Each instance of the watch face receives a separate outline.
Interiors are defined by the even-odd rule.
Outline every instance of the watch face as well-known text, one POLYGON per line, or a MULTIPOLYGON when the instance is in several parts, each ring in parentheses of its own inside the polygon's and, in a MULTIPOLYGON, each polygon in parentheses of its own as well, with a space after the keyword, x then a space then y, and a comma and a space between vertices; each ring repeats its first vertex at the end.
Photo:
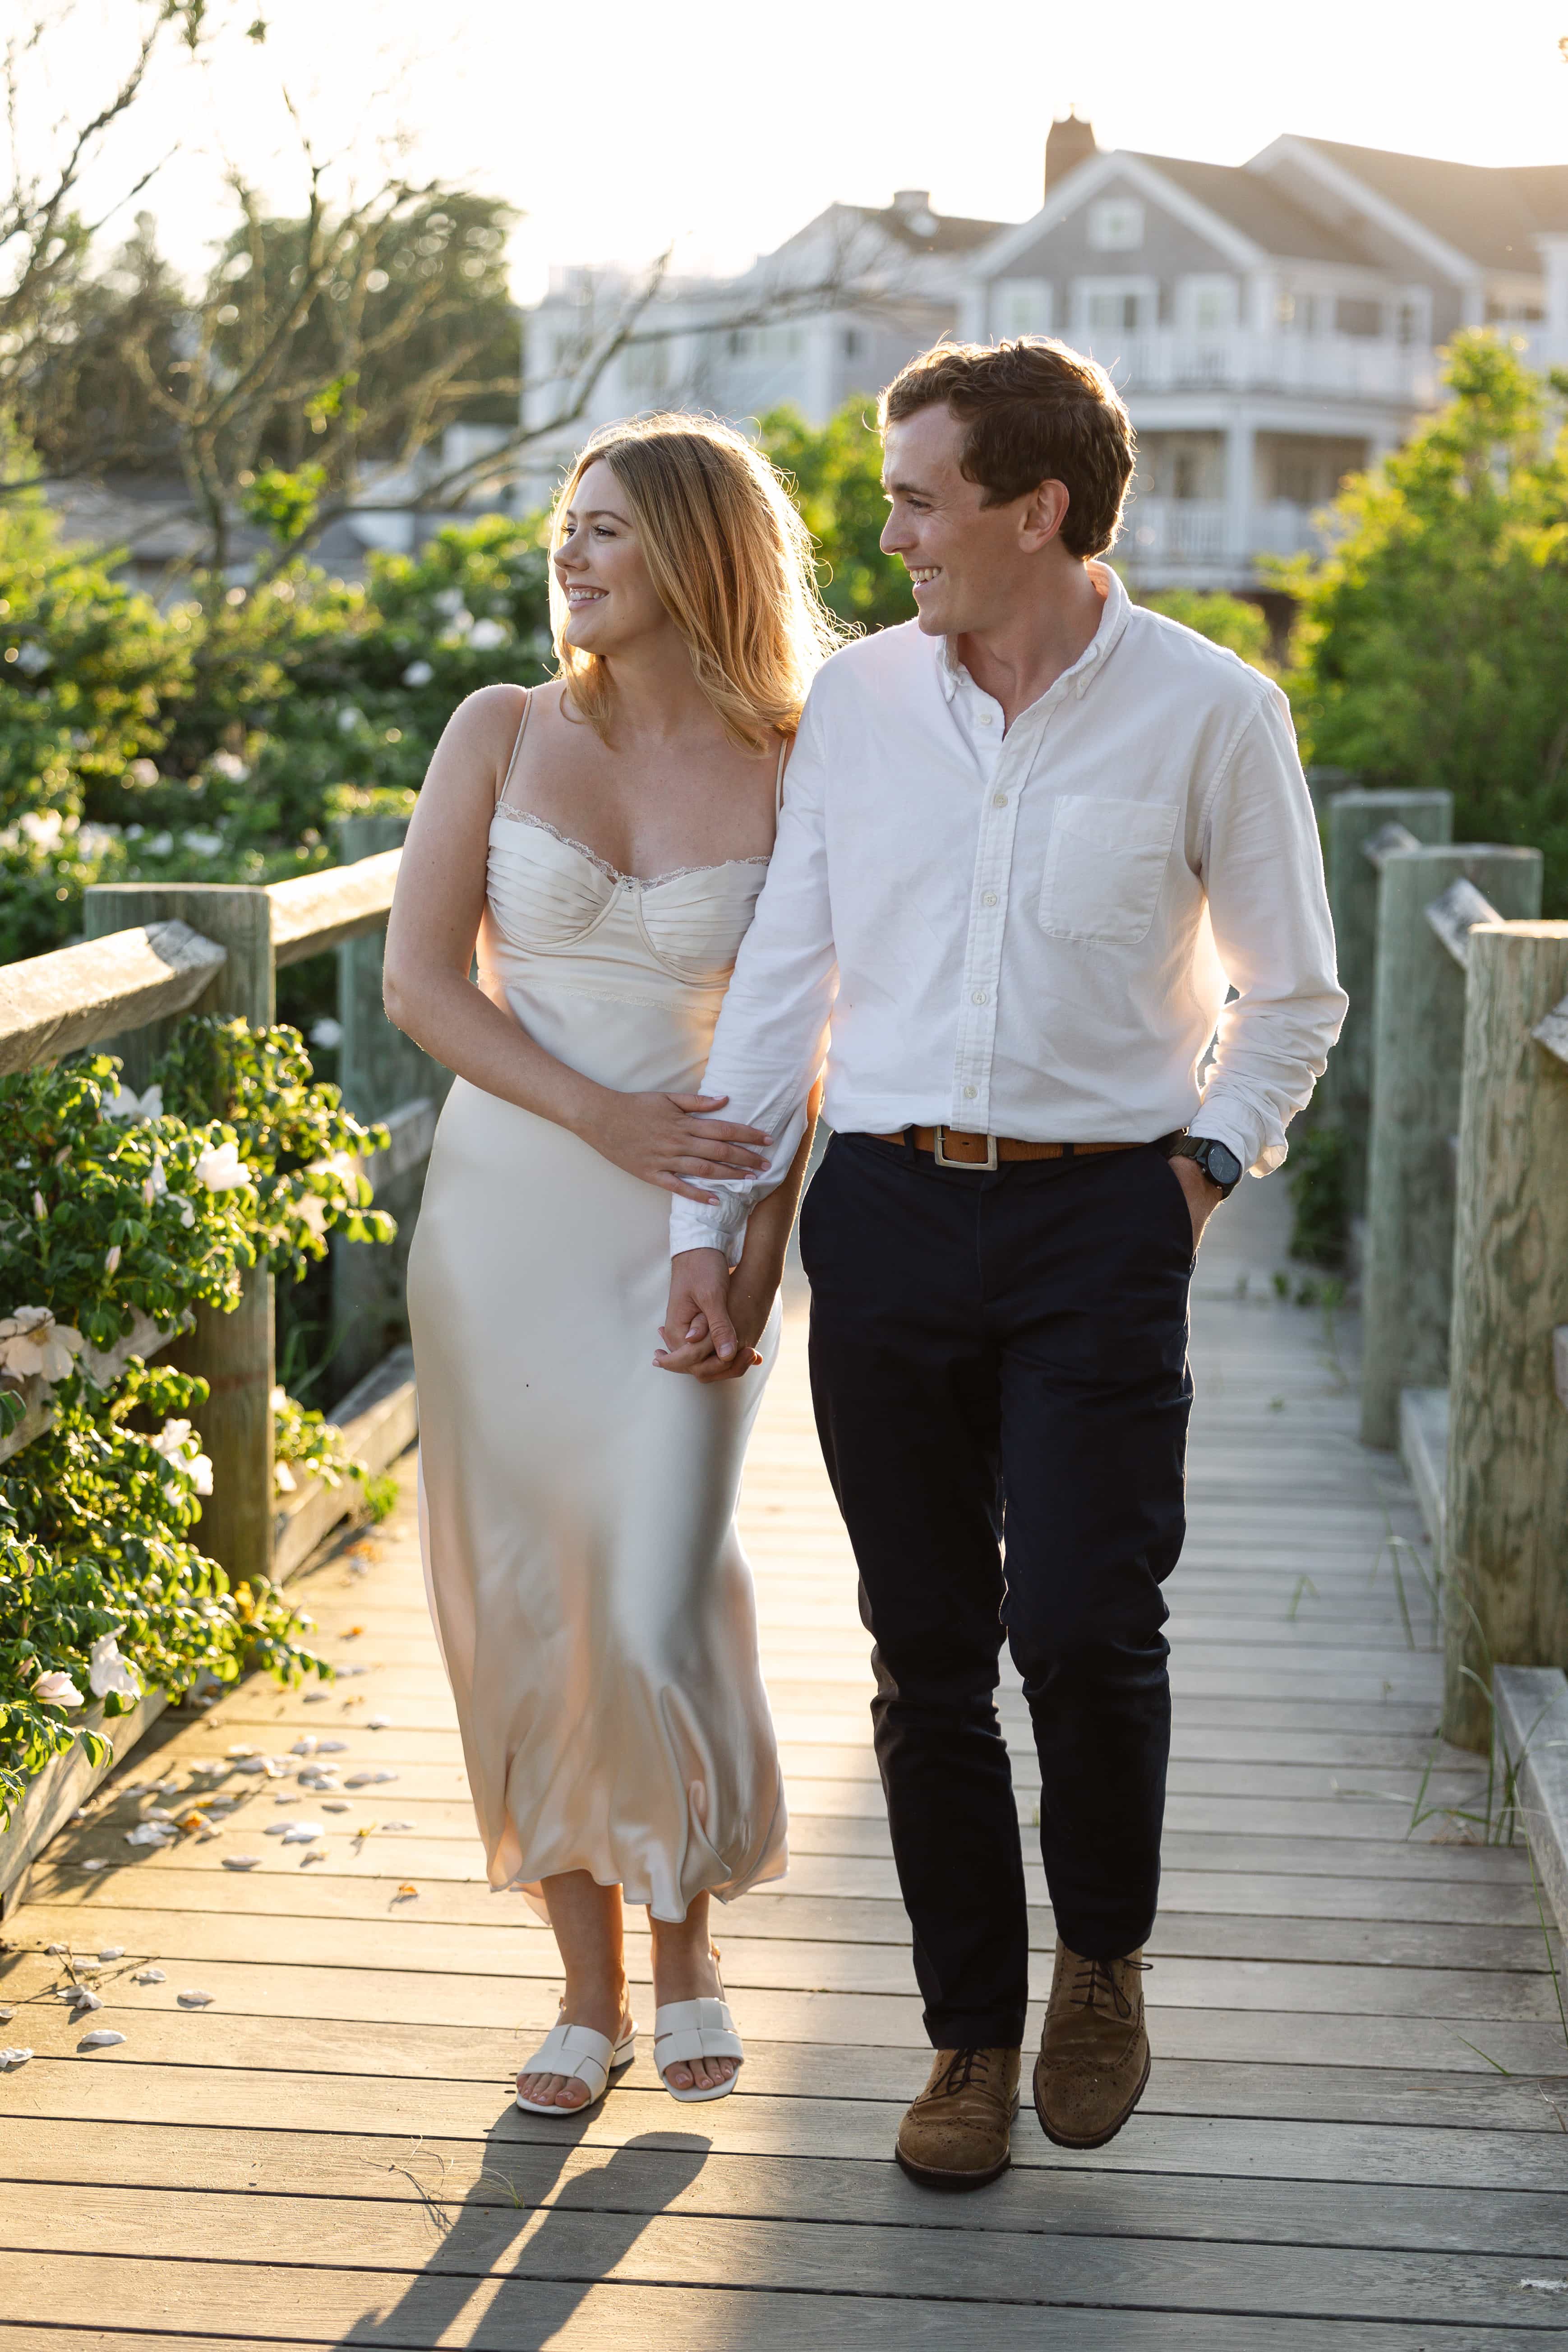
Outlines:
POLYGON ((1238 1181, 1243 1171, 1238 1159, 1228 1148, 1218 1142, 1209 1142, 1206 1155, 1207 1171, 1215 1182, 1224 1186, 1230 1186, 1238 1181))

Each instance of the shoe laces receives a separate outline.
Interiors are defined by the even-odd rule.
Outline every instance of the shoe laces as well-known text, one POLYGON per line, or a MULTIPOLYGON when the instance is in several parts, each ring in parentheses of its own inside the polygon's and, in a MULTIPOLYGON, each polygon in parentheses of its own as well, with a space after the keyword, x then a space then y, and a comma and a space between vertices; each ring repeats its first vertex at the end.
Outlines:
POLYGON ((967 2089, 978 2075, 979 2088, 986 2088, 991 2058, 990 2052, 983 2048, 967 2048, 955 2052, 941 2082, 931 2084, 928 2095, 951 2095, 967 2089))
POLYGON ((1074 2005, 1091 2011, 1099 2007, 1127 2023, 1133 2016, 1133 2006, 1119 1982, 1115 1972, 1118 1968, 1131 1972, 1147 1972, 1152 1964, 1140 1960, 1110 1961, 1079 1958, 1077 1976, 1069 1998, 1074 2005), (1103 2001, 1099 1998, 1102 1993, 1107 1997, 1103 2001))

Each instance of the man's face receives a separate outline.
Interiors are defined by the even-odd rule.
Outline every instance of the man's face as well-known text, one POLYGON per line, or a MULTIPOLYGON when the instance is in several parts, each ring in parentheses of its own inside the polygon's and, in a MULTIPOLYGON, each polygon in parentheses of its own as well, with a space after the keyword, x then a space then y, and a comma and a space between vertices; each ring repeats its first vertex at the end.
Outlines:
POLYGON ((996 625, 1014 609, 1025 585, 1026 541, 1036 542, 1026 522, 1035 497, 986 508, 984 489, 959 471, 964 427, 945 405, 932 405, 887 425, 881 483, 891 510, 879 541, 884 551, 902 558, 910 573, 921 630, 931 635, 955 635, 996 625))

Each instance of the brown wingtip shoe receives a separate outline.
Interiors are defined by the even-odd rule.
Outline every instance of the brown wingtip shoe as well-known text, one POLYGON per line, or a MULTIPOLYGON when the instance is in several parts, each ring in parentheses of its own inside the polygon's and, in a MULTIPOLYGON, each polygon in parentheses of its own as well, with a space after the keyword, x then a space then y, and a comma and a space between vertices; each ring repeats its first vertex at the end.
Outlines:
POLYGON ((921 2185, 952 2190, 976 2189, 996 2179, 1010 2163, 1010 2126, 1019 2105, 1020 2052, 1006 2047, 937 2051, 928 2084, 902 2119, 896 2146, 897 2160, 906 2175, 921 2185))
POLYGON ((1089 1960, 1071 1952, 1058 1937, 1053 1981, 1034 2079, 1034 2101, 1042 2129, 1053 2143, 1072 2149, 1091 2149, 1106 2144, 1119 2132, 1138 2104, 1149 2078, 1151 2060, 1140 1975, 1146 1969, 1141 1949, 1116 1960, 1089 1960))

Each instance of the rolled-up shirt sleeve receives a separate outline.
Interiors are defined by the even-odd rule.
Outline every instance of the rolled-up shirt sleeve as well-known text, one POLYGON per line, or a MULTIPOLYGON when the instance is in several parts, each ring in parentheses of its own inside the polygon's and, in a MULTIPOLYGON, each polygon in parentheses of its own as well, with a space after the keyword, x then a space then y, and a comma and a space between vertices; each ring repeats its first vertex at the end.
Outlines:
POLYGON ((701 1092, 730 1098, 718 1118, 759 1128, 772 1139, 768 1168, 747 1179, 710 1182, 721 1197, 714 1206, 677 1195, 671 1210, 671 1255, 698 1247, 721 1247, 734 1263, 739 1255, 751 1209, 777 1187, 795 1158, 804 1130, 805 1105, 822 1062, 837 977, 826 855, 824 811, 827 765, 815 696, 808 698, 787 771, 777 836, 768 875, 723 1003, 701 1092))
POLYGON ((1284 696, 1270 685, 1237 738, 1233 751, 1210 787, 1200 832, 1201 867, 1215 948, 1236 994, 1218 1017, 1215 1051, 1191 1131, 1226 1143, 1254 1175, 1265 1175, 1285 1160, 1287 1123, 1310 1099, 1349 1004, 1337 981, 1334 941, 1317 829, 1284 696))

